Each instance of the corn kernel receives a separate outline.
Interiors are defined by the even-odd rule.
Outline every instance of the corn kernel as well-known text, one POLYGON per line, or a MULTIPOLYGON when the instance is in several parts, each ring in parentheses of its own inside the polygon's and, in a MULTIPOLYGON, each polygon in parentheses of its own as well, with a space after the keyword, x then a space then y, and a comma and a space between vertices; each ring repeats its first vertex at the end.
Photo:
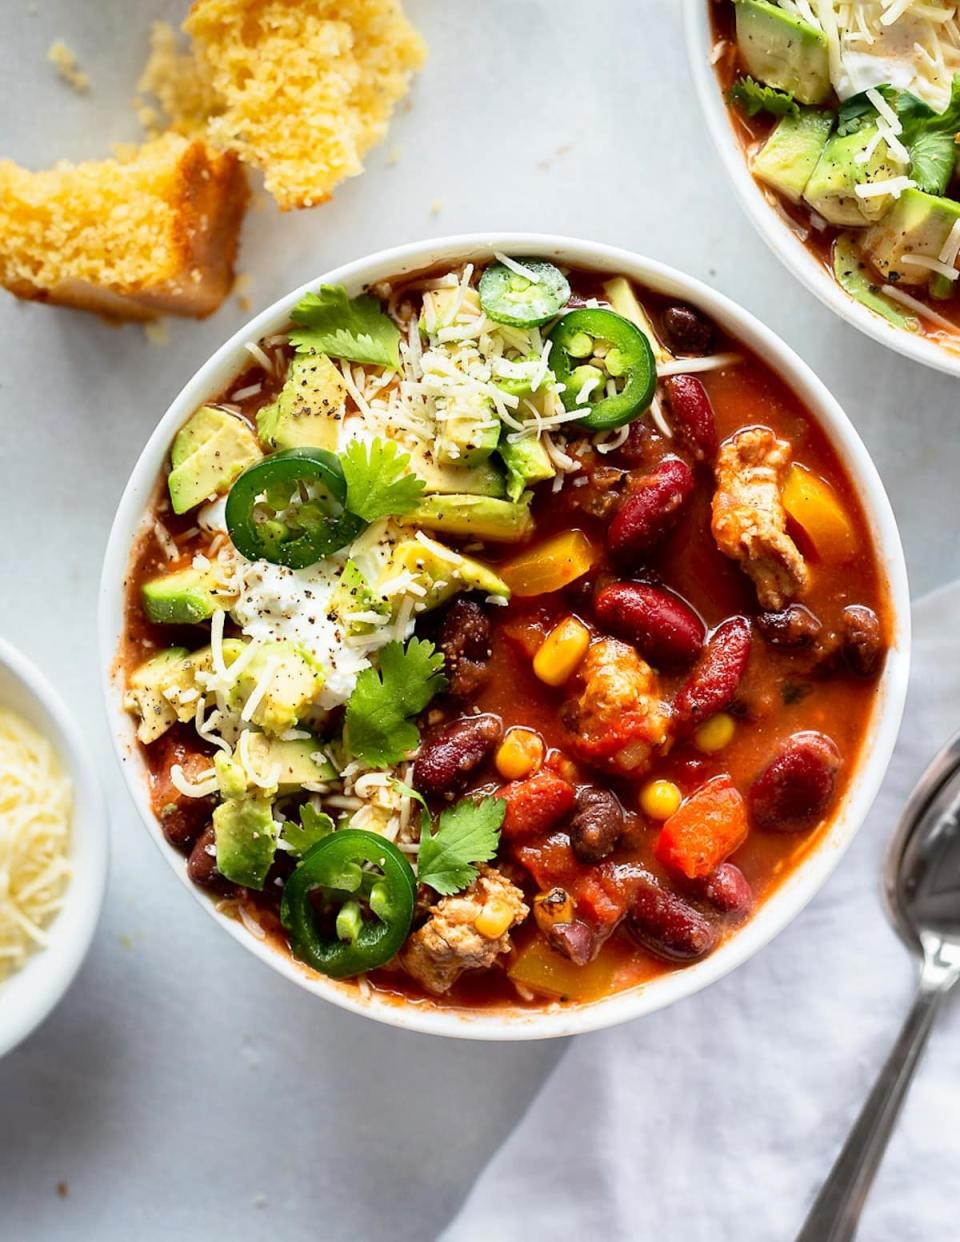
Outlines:
POLYGON ((548 635, 538 650, 533 662, 534 672, 540 680, 551 686, 557 687, 563 685, 574 673, 585 655, 590 642, 590 630, 575 617, 570 616, 561 621, 548 635))
POLYGON ((693 742, 696 748, 704 753, 710 754, 718 752, 726 747, 732 741, 735 731, 735 722, 732 716, 725 712, 719 712, 699 725, 693 736, 693 742))
POLYGON ((679 809, 682 801, 682 792, 675 783, 661 778, 647 783, 643 788, 640 795, 640 807, 644 814, 652 820, 665 821, 679 809))
POLYGON ((511 926, 513 919, 513 909, 507 902, 497 898, 493 898, 485 904, 474 924, 477 931, 484 937, 491 940, 499 939, 511 926))
POLYGON ((509 729, 495 756, 495 764, 500 775, 507 780, 518 780, 526 778, 540 769, 544 755, 544 745, 539 735, 531 730, 519 726, 509 729))

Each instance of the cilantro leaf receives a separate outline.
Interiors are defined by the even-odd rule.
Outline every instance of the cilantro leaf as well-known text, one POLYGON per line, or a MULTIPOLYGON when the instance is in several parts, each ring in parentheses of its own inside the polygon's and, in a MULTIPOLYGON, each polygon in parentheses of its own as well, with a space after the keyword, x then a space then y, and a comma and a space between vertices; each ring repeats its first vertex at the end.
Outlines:
POLYGON ((506 812, 506 802, 500 798, 487 796, 476 802, 468 798, 441 812, 437 832, 433 832, 428 819, 423 820, 418 857, 418 880, 442 895, 450 895, 467 887, 476 879, 477 871, 473 864, 493 859, 498 846, 501 826, 506 812))
POLYGON ((334 823, 330 816, 318 810, 310 803, 305 803, 300 809, 300 824, 288 819, 284 824, 280 836, 290 848, 290 852, 301 857, 315 844, 334 830, 334 823))
POLYGON ((917 183, 920 190, 936 195, 944 194, 953 176, 957 148, 952 134, 932 132, 921 134, 909 149, 911 158, 910 175, 917 183))
POLYGON ((799 106, 791 94, 760 83, 750 77, 744 77, 735 82, 728 93, 728 100, 737 106, 747 117, 752 117, 761 112, 766 112, 776 116, 795 115, 799 114, 799 106))
POLYGON ((347 485, 346 509, 370 523, 381 518, 405 514, 417 506, 425 487, 425 482, 409 469, 410 456, 401 451, 394 440, 376 439, 367 444, 354 440, 340 458, 347 485))
POLYGON ((342 286, 321 285, 317 292, 307 292, 293 310, 290 318, 299 327, 290 333, 290 340, 298 351, 320 353, 361 363, 386 366, 394 370, 400 370, 399 345, 400 333, 393 321, 383 312, 377 299, 366 293, 350 300, 342 286))
POLYGON ((388 643, 379 653, 379 669, 369 668, 361 672, 347 704, 344 737, 348 751, 354 757, 375 766, 384 766, 399 762, 406 752, 415 748, 419 741, 419 730, 410 718, 420 712, 448 683, 442 672, 444 657, 430 642, 412 637, 404 648, 396 641, 388 643))

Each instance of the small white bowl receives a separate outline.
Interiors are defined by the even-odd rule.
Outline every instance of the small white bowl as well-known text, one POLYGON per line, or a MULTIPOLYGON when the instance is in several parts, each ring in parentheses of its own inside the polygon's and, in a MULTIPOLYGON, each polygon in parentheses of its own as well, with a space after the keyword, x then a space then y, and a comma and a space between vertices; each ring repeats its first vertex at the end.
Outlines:
POLYGON ((62 907, 47 930, 50 944, 31 953, 23 967, 0 982, 0 1057, 29 1035, 47 1016, 69 988, 88 951, 102 908, 108 865, 108 820, 92 757, 77 726, 64 703, 36 667, 13 646, 0 637, 0 706, 17 712, 53 746, 73 787, 70 857, 72 871, 62 907))
POLYGON ((869 337, 911 359, 954 376, 960 376, 960 341, 956 351, 930 337, 894 326, 847 294, 819 259, 796 234, 785 214, 771 204, 749 170, 747 159, 735 133, 714 66, 709 62, 714 40, 710 17, 714 0, 683 0, 687 48, 694 83, 714 145, 727 171, 742 206, 758 233, 784 265, 826 306, 869 337))
POLYGON ((609 246, 541 234, 483 234, 414 243, 365 258, 315 278, 276 302, 223 345, 186 385, 157 426, 134 469, 119 506, 107 548, 101 584, 99 620, 102 676, 111 731, 131 794, 150 834, 180 879, 223 928, 270 967, 307 990, 352 1011, 403 1028, 455 1037, 512 1040, 564 1036, 608 1026, 654 1011, 709 984, 751 956, 789 923, 824 883, 862 823, 879 788, 897 736, 907 684, 910 619, 907 580, 899 534, 881 480, 853 426, 818 378, 777 336, 726 297, 664 265, 609 246), (124 584, 134 539, 163 468, 174 433, 201 403, 222 389, 249 360, 243 344, 283 329, 297 300, 321 281, 342 285, 354 296, 371 283, 436 265, 488 260, 495 252, 551 258, 558 262, 623 274, 642 285, 694 304, 768 361, 820 422, 858 487, 888 586, 894 637, 880 684, 872 727, 859 758, 857 774, 823 842, 762 905, 747 925, 705 960, 604 1000, 559 1012, 523 1010, 466 1012, 423 1003, 403 1002, 377 994, 361 997, 358 988, 314 975, 254 936, 240 922, 218 913, 207 895, 187 879, 184 857, 166 842, 150 806, 146 771, 130 715, 122 709, 123 687, 115 662, 124 622, 124 584))

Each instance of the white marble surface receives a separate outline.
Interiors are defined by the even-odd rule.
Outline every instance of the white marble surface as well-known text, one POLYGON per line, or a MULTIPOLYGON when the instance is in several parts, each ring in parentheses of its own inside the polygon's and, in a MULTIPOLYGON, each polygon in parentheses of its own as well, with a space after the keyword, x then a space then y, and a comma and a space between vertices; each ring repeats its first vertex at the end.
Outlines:
MULTIPOLYGON (((5 296, 0 301, 0 476, 3 590, 0 630, 52 673, 90 732, 111 806, 115 860, 105 916, 90 959, 63 1005, 31 1040, 0 1065, 0 1235, 14 1239, 234 1238, 421 1239, 441 1230, 562 1051, 562 1046, 478 1046, 398 1034, 326 1007, 271 974, 220 933, 168 872, 133 814, 108 744, 99 697, 94 605, 103 545, 124 480, 152 426, 192 370, 247 317, 233 301, 206 323, 173 323, 166 348, 150 345, 138 327, 116 329, 79 314, 19 305, 5 296)), ((900 521, 915 592, 960 573, 956 480, 960 473, 955 384, 884 351, 835 319, 793 281, 749 230, 707 142, 689 86, 678 8, 671 0, 487 0, 475 5, 409 0, 433 53, 412 100, 364 175, 316 212, 282 218, 270 207, 248 218, 240 269, 253 275, 253 307, 352 256, 418 237, 466 230, 539 228, 615 242, 675 264, 718 285, 779 330, 828 382, 858 425, 885 479, 900 521)), ((0 0, 0 154, 41 165, 60 157, 92 156, 136 133, 129 101, 153 17, 179 18, 187 5, 179 0, 0 0), (79 99, 57 80, 44 55, 54 38, 66 38, 94 79, 91 96, 79 99)), ((706 1012, 703 997, 684 1004, 690 1023, 706 1012)), ((762 1039, 762 997, 755 996, 758 1036, 762 1039)))

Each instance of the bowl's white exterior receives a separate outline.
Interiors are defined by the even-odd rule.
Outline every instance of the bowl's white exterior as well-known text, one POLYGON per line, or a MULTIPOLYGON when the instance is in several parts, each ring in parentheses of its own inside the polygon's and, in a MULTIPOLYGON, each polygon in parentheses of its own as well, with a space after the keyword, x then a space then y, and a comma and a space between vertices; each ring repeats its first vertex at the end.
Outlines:
POLYGON ((741 204, 758 233, 787 268, 824 304, 869 337, 913 360, 955 376, 960 376, 960 337, 956 351, 934 339, 896 327, 846 294, 823 265, 794 232, 787 219, 768 200, 750 172, 742 149, 736 137, 710 56, 713 40, 710 18, 712 0, 683 0, 687 48, 694 82, 712 140, 732 181, 741 204))
POLYGON ((17 712, 52 743, 72 783, 74 796, 70 855, 73 871, 62 908, 49 929, 49 946, 33 953, 23 967, 0 984, 0 1057, 12 1049, 39 1025, 63 996, 82 964, 96 928, 103 901, 108 864, 108 822, 94 763, 78 728, 62 701, 36 667, 9 643, 0 638, 0 704, 17 712))
POLYGON ((809 368, 769 330, 722 295, 664 265, 612 247, 537 233, 462 236, 409 244, 346 265, 311 281, 265 310, 220 348, 186 385, 157 426, 136 465, 121 500, 105 556, 99 611, 101 665, 110 728, 131 795, 156 844, 186 887, 220 925, 269 966, 311 992, 355 1012, 403 1028, 457 1037, 507 1040, 561 1036, 601 1028, 646 1014, 696 991, 728 972, 762 947, 795 916, 823 884, 859 828, 877 792, 896 739, 906 691, 910 620, 907 581, 900 539, 882 483, 860 439, 842 410, 809 368), (895 635, 880 687, 873 729, 864 749, 857 776, 825 840, 740 931, 704 961, 603 1001, 564 1011, 459 1012, 425 1004, 399 1003, 376 994, 362 998, 356 988, 311 974, 253 936, 239 922, 217 913, 207 896, 187 879, 184 858, 165 841, 150 807, 145 774, 130 716, 122 709, 122 687, 113 668, 123 622, 123 584, 134 536, 155 486, 174 433, 198 405, 224 387, 246 359, 243 343, 283 329, 298 298, 321 280, 344 285, 354 295, 373 282, 438 264, 487 259, 495 252, 542 257, 623 274, 654 289, 694 303, 771 363, 819 420, 840 453, 860 491, 887 578, 895 635))

